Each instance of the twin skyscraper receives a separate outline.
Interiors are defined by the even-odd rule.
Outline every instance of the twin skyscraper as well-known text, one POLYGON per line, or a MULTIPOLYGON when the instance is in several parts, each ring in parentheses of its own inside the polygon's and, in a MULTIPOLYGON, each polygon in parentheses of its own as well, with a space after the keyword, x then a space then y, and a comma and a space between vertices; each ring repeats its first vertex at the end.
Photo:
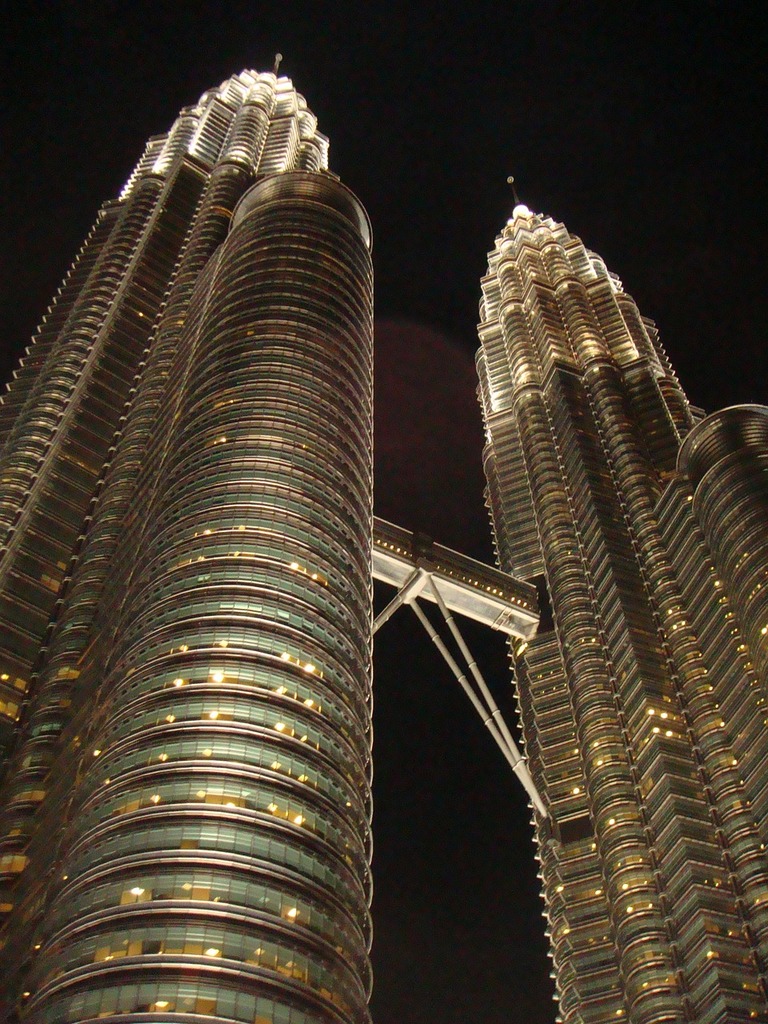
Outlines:
MULTIPOLYGON (((372 610, 372 282, 370 225, 361 203, 328 170, 328 146, 304 100, 285 77, 243 71, 181 112, 169 134, 152 138, 119 199, 105 204, 0 405, 0 732, 5 760, 0 847, 4 1019, 49 1024, 92 1021, 275 1024, 369 1024, 372 610)), ((756 405, 705 416, 688 403, 653 329, 603 263, 560 225, 519 205, 497 239, 482 286, 479 367, 486 436, 488 495, 500 567, 549 594, 554 626, 511 646, 561 1019, 565 1024, 765 1021, 768 956, 768 411, 756 405)))

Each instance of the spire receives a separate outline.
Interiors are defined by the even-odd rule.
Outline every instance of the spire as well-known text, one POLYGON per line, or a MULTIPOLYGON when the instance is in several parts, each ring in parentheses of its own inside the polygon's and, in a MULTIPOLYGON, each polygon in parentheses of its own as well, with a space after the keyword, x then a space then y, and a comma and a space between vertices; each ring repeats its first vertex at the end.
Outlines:
POLYGON ((279 70, 280 65, 283 59, 283 55, 278 51, 275 55, 273 70, 273 74, 277 77, 279 70))
POLYGON ((521 203, 515 184, 515 177, 510 175, 507 179, 507 183, 511 186, 513 196, 515 204, 513 211, 511 220, 514 220, 518 215, 523 216, 530 216, 531 212, 525 204, 521 203))

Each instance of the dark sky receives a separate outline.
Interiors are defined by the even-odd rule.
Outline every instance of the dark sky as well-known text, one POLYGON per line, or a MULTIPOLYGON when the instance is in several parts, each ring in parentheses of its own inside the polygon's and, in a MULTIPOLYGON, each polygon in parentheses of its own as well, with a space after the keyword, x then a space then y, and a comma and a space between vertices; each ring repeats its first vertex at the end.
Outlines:
MULTIPOLYGON (((104 200, 118 192, 150 135, 168 129, 180 107, 241 68, 269 69, 275 50, 331 140, 331 165, 363 200, 373 220, 379 327, 377 501, 380 511, 474 553, 487 555, 489 543, 481 494, 479 419, 474 405, 472 368, 479 287, 487 253, 513 205, 505 178, 513 172, 525 203, 562 221, 617 272, 645 315, 652 316, 691 400, 710 409, 737 401, 766 400, 763 295, 766 265, 765 153, 762 138, 764 48, 753 5, 744 3, 583 3, 525 2, 488 4, 230 3, 100 3, 19 5, 4 26, 8 72, 4 101, 2 295, 4 375, 25 343, 104 200)), ((527 809, 501 759, 411 621, 404 614, 383 630, 377 655, 375 1024, 550 1024, 554 1019, 527 809)), ((472 632, 498 699, 511 713, 504 647, 472 632)))

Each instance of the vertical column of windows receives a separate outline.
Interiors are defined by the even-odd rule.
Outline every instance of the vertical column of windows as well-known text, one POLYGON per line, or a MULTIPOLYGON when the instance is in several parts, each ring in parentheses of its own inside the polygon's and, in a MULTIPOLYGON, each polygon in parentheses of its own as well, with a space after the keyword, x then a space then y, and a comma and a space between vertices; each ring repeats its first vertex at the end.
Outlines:
MULTIPOLYGON (((81 554, 49 649, 26 721, 24 739, 14 759, 1 825, 0 848, 3 856, 23 851, 39 800, 29 800, 30 791, 43 797, 48 787, 48 775, 60 733, 71 715, 73 692, 80 684, 80 664, 84 651, 93 638, 94 618, 107 580, 115 572, 114 553, 125 529, 127 512, 142 469, 146 468, 147 450, 158 429, 158 418, 164 406, 175 407, 173 395, 168 393, 169 379, 174 379, 173 364, 179 355, 179 343, 192 289, 209 257, 226 236, 232 209, 249 182, 249 175, 233 167, 216 168, 204 192, 171 290, 144 366, 138 390, 131 407, 81 554)), ((2 900, 9 908, 12 902, 7 893, 2 900)))
POLYGON ((28 682, 53 610, 66 567, 73 553, 112 442, 118 420, 176 263, 190 217, 199 196, 200 175, 181 172, 164 188, 162 182, 150 178, 138 188, 122 222, 102 252, 66 328, 49 374, 41 377, 28 403, 29 412, 18 419, 9 441, 2 474, 9 480, 0 509, 8 530, 3 554, 0 617, 6 626, 0 656, 1 674, 28 682), (53 566, 39 538, 50 538, 56 548, 53 566))
POLYGON ((66 324, 75 303, 90 274, 103 246, 111 233, 120 210, 118 204, 112 203, 104 206, 100 212, 99 217, 36 332, 0 402, 0 444, 4 445, 6 436, 29 397, 37 378, 42 374, 52 349, 66 324))

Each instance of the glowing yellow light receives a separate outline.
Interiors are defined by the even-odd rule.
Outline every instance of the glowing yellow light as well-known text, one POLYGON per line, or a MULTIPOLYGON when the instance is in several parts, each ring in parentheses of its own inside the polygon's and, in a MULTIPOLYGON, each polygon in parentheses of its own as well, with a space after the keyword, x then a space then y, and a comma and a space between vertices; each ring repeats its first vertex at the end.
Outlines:
POLYGON ((215 671, 211 673, 212 681, 219 683, 223 682, 225 677, 223 672, 219 671, 215 671))
POLYGON ((100 755, 102 751, 100 750, 102 749, 96 748, 98 749, 94 749, 93 754, 94 758, 100 755))
POLYGON ((164 752, 158 756, 158 758, 161 762, 165 762, 168 758, 168 754, 164 752))
POLYGON ((209 947, 204 951, 206 956, 212 957, 216 957, 221 955, 221 950, 215 947, 209 947))
POLYGON ((178 678, 174 679, 173 684, 176 687, 180 687, 184 685, 185 680, 181 677, 176 677, 178 678))
POLYGON ((286 661, 290 660, 290 654, 289 656, 288 652, 283 652, 281 655, 281 660, 286 661))
POLYGON ((291 562, 289 567, 293 570, 298 570, 299 568, 299 563, 295 562, 291 562))
POLYGON ((159 803, 161 799, 160 795, 156 794, 155 794, 150 797, 151 801, 155 804, 159 803))
POLYGON ((209 718, 212 719, 217 719, 219 714, 218 711, 214 710, 214 711, 209 712, 209 718))
POLYGON ((291 907, 287 912, 287 916, 294 919, 298 916, 299 912, 296 907, 291 907))
POLYGON ((304 816, 300 814, 296 814, 293 819, 294 823, 298 825, 302 825, 305 820, 304 816))
POLYGON ((0 675, 0 679, 2 679, 2 681, 6 681, 10 679, 8 673, 2 673, 2 675, 0 675))
POLYGON ((210 757, 212 754, 212 749, 210 748, 207 748, 203 749, 202 753, 204 757, 210 757))
POLYGON ((310 674, 315 672, 315 665, 311 664, 312 663, 308 663, 303 666, 305 672, 310 673, 310 674))
POLYGON ((175 720, 175 715, 171 714, 170 714, 166 716, 166 721, 172 724, 175 720))
POLYGON ((130 889, 130 893, 135 896, 140 896, 145 893, 145 889, 141 887, 137 886, 130 889))
POLYGON ((284 722, 279 722, 277 723, 276 723, 274 728, 278 731, 280 732, 284 731, 286 727, 284 722))

